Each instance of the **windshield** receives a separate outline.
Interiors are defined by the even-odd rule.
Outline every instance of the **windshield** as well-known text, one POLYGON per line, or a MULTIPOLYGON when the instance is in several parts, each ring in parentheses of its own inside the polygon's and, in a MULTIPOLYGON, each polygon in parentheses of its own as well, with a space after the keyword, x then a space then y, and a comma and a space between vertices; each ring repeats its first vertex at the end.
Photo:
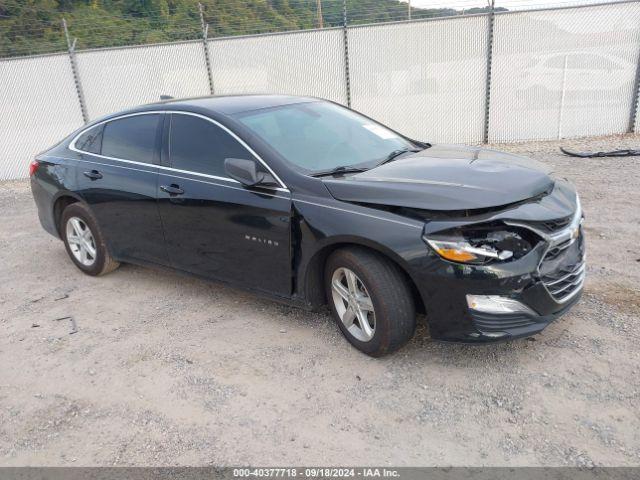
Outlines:
POLYGON ((415 148, 416 146, 387 128, 343 107, 327 102, 318 101, 285 105, 272 108, 236 114, 234 117, 278 152, 285 160, 309 173, 326 171, 339 167, 373 167, 394 151, 415 148))

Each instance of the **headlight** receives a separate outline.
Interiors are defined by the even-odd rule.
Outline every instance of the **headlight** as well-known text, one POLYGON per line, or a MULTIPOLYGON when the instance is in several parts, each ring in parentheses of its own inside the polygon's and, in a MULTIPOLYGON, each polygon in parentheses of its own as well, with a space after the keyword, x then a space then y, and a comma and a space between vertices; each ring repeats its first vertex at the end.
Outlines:
POLYGON ((476 247, 465 241, 441 241, 424 238, 427 242, 439 255, 448 260, 465 263, 473 263, 477 261, 484 264, 487 259, 495 258, 496 259, 505 260, 513 256, 513 252, 508 250, 498 251, 489 246, 483 245, 476 247))
POLYGON ((528 253, 538 241, 529 231, 520 231, 516 227, 500 226, 472 226, 454 229, 423 237, 425 241, 438 255, 447 260, 455 262, 480 265, 520 258, 528 253))

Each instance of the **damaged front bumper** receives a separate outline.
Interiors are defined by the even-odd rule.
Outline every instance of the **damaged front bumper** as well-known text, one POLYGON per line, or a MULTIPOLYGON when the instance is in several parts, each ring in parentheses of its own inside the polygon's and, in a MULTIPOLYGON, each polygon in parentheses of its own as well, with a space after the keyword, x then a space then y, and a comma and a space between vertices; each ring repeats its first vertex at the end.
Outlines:
MULTIPOLYGON (((432 338, 445 341, 466 342, 489 342, 529 336, 539 332, 568 311, 580 299, 585 279, 585 244, 582 226, 582 213, 576 194, 570 221, 553 231, 544 231, 533 219, 515 220, 518 208, 508 214, 502 220, 504 224, 532 230, 542 239, 527 255, 517 260, 506 262, 497 262, 483 266, 461 264, 439 259, 429 262, 429 268, 415 269, 418 287, 423 299, 432 338)), ((548 198, 547 203, 553 202, 554 198, 548 198)))

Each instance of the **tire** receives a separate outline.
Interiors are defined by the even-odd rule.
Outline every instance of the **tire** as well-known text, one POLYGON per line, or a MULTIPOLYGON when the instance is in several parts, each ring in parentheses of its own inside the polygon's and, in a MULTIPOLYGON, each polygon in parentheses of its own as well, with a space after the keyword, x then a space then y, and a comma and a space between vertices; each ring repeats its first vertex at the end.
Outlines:
POLYGON ((81 203, 73 203, 65 208, 61 216, 60 233, 69 256, 75 265, 85 274, 93 276, 100 276, 115 270, 120 264, 111 257, 104 238, 95 218, 88 207, 81 203), (88 241, 78 241, 76 233, 79 231, 85 234, 82 238, 88 241), (89 253, 89 249, 85 245, 93 246, 93 254, 89 253), (83 257, 81 252, 83 248, 88 253, 83 257), (89 231, 89 236, 84 232, 89 231))
POLYGON ((399 349, 413 337, 416 325, 415 303, 408 283, 404 275, 396 265, 376 253, 363 248, 353 247, 338 250, 332 253, 326 262, 324 278, 326 297, 334 317, 343 334, 351 344, 361 351, 373 357, 379 357, 399 349), (338 281, 344 287, 349 285, 348 271, 355 273, 356 293, 351 297, 352 303, 345 299, 346 292, 340 288, 334 288, 334 282, 338 281), (347 318, 355 317, 352 325, 348 327, 349 321, 343 323, 343 316, 351 305, 357 305, 361 315, 349 313, 347 318), (370 329, 362 328, 358 331, 358 325, 363 319, 362 315, 371 305, 374 312, 367 312, 364 321, 368 322, 370 329), (371 302, 366 300, 367 294, 371 302))

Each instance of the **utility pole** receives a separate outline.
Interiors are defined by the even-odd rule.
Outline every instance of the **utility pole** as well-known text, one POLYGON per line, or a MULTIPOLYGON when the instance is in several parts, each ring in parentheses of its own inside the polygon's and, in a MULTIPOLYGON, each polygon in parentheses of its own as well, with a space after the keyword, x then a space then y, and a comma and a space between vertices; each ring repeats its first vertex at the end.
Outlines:
POLYGON ((88 115, 83 91, 76 61, 75 50, 77 38, 74 38, 72 43, 68 30, 66 19, 62 18, 62 24, 67 44, 70 63, 79 103, 82 117, 84 123, 88 123, 89 119, 88 115))
POLYGON ((317 20, 318 28, 322 29, 323 28, 323 24, 322 5, 322 0, 317 0, 317 20))
POLYGON ((412 19, 411 4, 411 0, 407 0, 408 8, 408 20, 410 20, 412 19))

